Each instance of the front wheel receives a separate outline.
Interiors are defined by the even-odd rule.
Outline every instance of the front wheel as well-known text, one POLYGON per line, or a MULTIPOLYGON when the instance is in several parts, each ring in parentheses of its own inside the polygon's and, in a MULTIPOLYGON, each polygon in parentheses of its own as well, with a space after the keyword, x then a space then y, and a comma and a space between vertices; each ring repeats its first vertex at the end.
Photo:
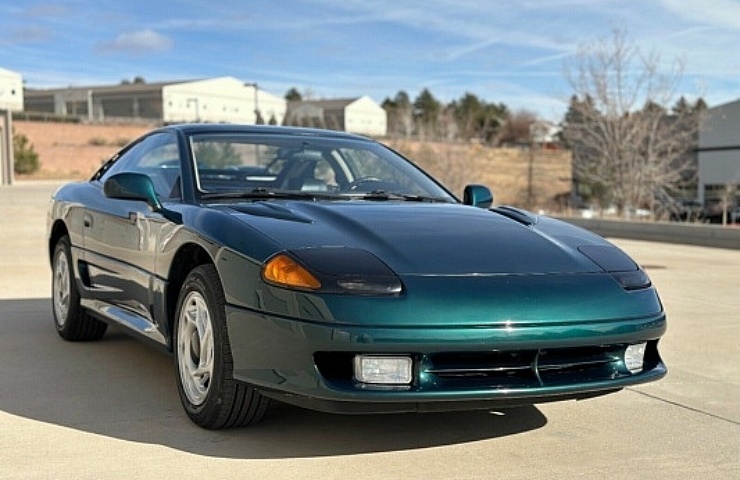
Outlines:
POLYGON ((56 330, 61 337, 69 341, 86 341, 97 340, 103 336, 107 328, 107 324, 92 317, 80 304, 80 296, 75 281, 69 236, 62 236, 55 246, 52 263, 52 307, 56 330))
POLYGON ((233 380, 233 362, 225 318, 225 299, 218 274, 213 265, 203 265, 196 268, 188 275, 180 291, 175 321, 174 342, 175 362, 178 373, 178 390, 182 405, 192 421, 203 428, 216 429, 240 427, 255 423, 262 419, 269 401, 252 387, 233 380))

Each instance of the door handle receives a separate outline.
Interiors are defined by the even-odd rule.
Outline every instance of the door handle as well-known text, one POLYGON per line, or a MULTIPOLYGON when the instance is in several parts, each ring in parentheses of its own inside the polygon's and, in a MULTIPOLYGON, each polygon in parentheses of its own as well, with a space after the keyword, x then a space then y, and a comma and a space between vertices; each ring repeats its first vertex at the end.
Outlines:
POLYGON ((84 228, 91 228, 93 223, 93 217, 89 214, 85 213, 83 216, 83 224, 84 228))

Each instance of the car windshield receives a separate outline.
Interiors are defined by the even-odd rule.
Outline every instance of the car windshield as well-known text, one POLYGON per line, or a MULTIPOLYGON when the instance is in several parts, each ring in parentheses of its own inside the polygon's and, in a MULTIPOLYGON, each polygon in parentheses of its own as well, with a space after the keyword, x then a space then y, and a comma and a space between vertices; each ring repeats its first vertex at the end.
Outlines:
POLYGON ((308 197, 323 199, 409 200, 455 202, 455 200, 446 190, 408 161, 383 145, 372 141, 289 135, 223 134, 199 134, 191 136, 190 143, 196 168, 198 188, 203 199, 233 197, 265 199, 269 198, 308 197))

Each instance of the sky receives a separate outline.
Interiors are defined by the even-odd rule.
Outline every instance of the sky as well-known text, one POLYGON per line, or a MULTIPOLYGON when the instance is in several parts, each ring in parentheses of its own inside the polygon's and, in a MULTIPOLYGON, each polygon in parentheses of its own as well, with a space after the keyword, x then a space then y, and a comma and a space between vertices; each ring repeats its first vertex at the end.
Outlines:
POLYGON ((28 89, 116 84, 139 76, 150 82, 185 80, 232 76, 281 97, 292 87, 311 98, 342 98, 368 95, 379 103, 403 90, 413 99, 426 87, 440 102, 451 102, 469 92, 490 103, 503 103, 512 111, 527 109, 551 121, 559 121, 573 92, 563 74, 581 49, 609 37, 620 28, 641 51, 657 53, 666 72, 679 62, 684 70, 676 93, 692 100, 702 96, 710 106, 740 99, 740 0, 301 0, 74 0, 66 1, 0 0, 0 67, 21 73, 28 89))

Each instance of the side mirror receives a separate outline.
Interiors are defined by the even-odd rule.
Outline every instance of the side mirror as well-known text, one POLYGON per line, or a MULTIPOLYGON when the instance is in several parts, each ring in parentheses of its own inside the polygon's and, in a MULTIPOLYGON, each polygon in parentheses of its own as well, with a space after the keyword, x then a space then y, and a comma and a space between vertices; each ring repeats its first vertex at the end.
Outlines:
POLYGON ((491 191, 487 186, 473 184, 471 185, 467 185, 464 190, 463 202, 464 204, 486 209, 492 205, 493 201, 493 195, 491 191))
POLYGON ((104 184, 103 190, 106 197, 115 199, 134 200, 142 201, 146 202, 153 211, 159 213, 169 220, 178 224, 182 223, 182 217, 180 213, 169 210, 163 207, 158 197, 151 179, 146 175, 138 173, 126 172, 112 175, 104 184))
POLYGON ((160 211, 162 206, 157 195, 153 184, 150 178, 143 174, 126 172, 113 175, 104 183, 104 195, 109 198, 145 201, 154 211, 160 211))

